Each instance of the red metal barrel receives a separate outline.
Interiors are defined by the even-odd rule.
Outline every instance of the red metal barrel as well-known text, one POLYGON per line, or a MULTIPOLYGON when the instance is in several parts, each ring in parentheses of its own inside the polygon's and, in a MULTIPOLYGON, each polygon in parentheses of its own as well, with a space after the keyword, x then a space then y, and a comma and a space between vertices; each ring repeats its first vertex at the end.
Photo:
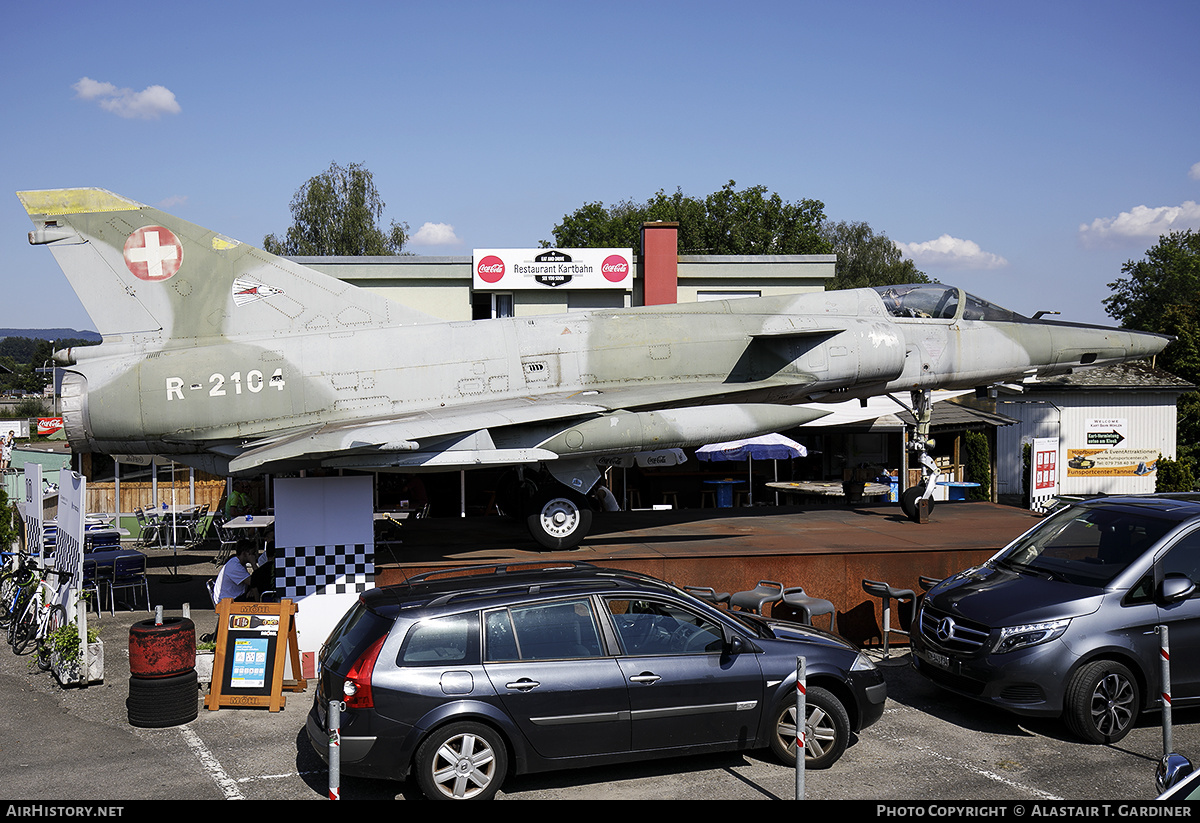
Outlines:
POLYGON ((162 624, 156 624, 154 619, 143 620, 131 626, 129 634, 129 663, 131 675, 136 678, 154 679, 177 676, 194 670, 196 645, 194 622, 187 617, 164 618, 162 624))

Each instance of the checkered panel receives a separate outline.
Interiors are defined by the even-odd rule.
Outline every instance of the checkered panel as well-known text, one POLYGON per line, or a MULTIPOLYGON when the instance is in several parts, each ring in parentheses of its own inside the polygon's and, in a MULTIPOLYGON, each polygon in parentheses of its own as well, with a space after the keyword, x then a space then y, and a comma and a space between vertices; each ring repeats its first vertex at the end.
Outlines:
POLYGON ((281 547, 276 554, 276 584, 279 588, 281 597, 295 600, 315 594, 361 593, 374 586, 374 544, 369 544, 296 547, 281 547))

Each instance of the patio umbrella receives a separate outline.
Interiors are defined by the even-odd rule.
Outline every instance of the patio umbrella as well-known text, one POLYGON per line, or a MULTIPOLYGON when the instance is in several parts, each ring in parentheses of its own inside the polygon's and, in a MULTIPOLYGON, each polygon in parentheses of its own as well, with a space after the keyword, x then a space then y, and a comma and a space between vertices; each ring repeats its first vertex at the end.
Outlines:
MULTIPOLYGON (((776 460, 807 456, 807 449, 800 443, 778 434, 768 434, 755 437, 701 446, 696 451, 697 459, 704 461, 748 461, 750 500, 752 505, 752 478, 753 462, 754 458, 776 460)), ((779 470, 776 463, 776 475, 779 470)))

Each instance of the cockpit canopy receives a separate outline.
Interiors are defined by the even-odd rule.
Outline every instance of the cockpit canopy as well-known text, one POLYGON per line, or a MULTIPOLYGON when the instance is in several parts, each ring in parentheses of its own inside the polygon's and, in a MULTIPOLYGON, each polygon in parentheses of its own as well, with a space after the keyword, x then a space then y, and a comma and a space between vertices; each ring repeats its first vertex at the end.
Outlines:
POLYGON ((956 288, 934 283, 936 284, 913 284, 875 287, 890 314, 898 318, 944 319, 948 320, 1023 321, 1027 318, 956 288))

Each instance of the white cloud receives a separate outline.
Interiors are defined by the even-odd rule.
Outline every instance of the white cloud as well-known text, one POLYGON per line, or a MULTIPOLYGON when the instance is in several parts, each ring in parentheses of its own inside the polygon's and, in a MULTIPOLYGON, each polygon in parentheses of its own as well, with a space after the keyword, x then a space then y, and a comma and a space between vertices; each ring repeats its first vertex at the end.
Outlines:
POLYGON ((463 242, 457 237, 453 226, 445 223, 437 223, 425 222, 410 239, 412 245, 433 246, 443 246, 458 245, 463 242))
POLYGON ((1155 239, 1170 232, 1200 228, 1200 205, 1193 201, 1188 201, 1179 206, 1149 207, 1142 205, 1110 218, 1097 218, 1090 224, 1081 224, 1079 228, 1080 235, 1085 242, 1155 239))
POLYGON ((921 243, 896 243, 902 253, 910 258, 919 266, 929 266, 956 269, 996 269, 1008 265, 1008 261, 1001 256, 983 251, 977 243, 944 234, 937 239, 921 243))
POLYGON ((1188 176, 1194 180, 1200 180, 1200 162, 1197 162, 1190 168, 1188 176))
POLYGON ((78 98, 88 101, 97 101, 101 108, 128 119, 157 119, 164 114, 178 114, 181 110, 173 92, 160 85, 149 86, 139 93, 127 88, 118 88, 111 83, 96 81, 84 76, 72 86, 78 98))

